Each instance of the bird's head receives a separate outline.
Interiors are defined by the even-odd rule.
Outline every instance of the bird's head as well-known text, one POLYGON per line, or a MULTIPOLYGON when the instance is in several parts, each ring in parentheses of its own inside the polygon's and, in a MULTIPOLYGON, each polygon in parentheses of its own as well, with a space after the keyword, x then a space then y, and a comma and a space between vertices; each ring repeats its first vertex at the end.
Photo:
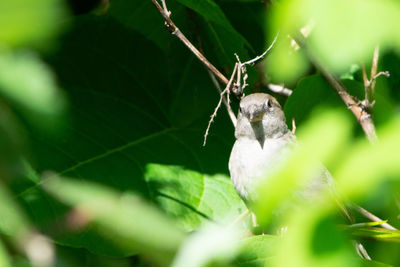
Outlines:
POLYGON ((256 136, 263 135, 267 138, 271 136, 279 135, 279 132, 287 132, 286 120, 282 108, 276 99, 271 95, 263 93, 253 93, 241 99, 237 125, 236 130, 236 135, 245 136, 251 136, 255 134, 256 136))

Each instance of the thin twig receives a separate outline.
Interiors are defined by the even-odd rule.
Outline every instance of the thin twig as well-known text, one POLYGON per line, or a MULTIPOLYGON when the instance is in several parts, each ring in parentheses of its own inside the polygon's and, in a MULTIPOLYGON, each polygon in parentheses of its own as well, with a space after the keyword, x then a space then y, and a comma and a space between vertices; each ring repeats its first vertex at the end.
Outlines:
POLYGON ((372 260, 368 253, 364 247, 360 242, 355 242, 356 252, 357 250, 358 255, 362 258, 366 259, 367 260, 372 260))
MULTIPOLYGON (((353 208, 358 212, 364 216, 372 221, 376 222, 380 222, 385 221, 370 212, 361 207, 357 205, 352 205, 353 208)), ((396 228, 385 222, 379 225, 380 226, 387 229, 392 230, 397 230, 396 228)))
POLYGON ((295 134, 296 130, 296 125, 295 120, 296 119, 292 118, 292 133, 295 134))
MULTIPOLYGON (((234 127, 236 127, 237 121, 237 119, 230 105, 230 104, 226 98, 223 98, 222 100, 227 110, 229 116, 232 122, 234 127)), ((208 71, 208 72, 213 83, 217 89, 220 94, 222 94, 222 90, 214 74, 209 70, 208 71)), ((228 96, 230 95, 228 94, 227 94, 228 96)))
POLYGON ((174 23, 170 18, 170 12, 165 10, 167 10, 165 3, 165 1, 163 1, 163 5, 165 5, 165 9, 161 7, 157 0, 151 0, 152 2, 160 13, 164 18, 167 26, 171 32, 173 34, 185 44, 192 52, 209 70, 213 72, 218 79, 224 84, 228 84, 228 80, 215 66, 211 64, 199 50, 188 40, 174 23))
POLYGON ((374 94, 374 90, 376 82, 376 76, 378 67, 379 53, 379 46, 376 46, 374 52, 374 53, 371 70, 371 76, 370 74, 371 80, 371 86, 372 94, 374 94))
POLYGON ((279 32, 278 32, 275 37, 273 41, 269 47, 260 55, 256 57, 255 58, 245 62, 240 65, 250 65, 250 64, 252 65, 256 63, 258 61, 264 58, 267 53, 271 50, 275 43, 279 35, 279 32))
POLYGON ((223 98, 224 94, 229 94, 232 83, 234 79, 235 74, 238 69, 238 63, 236 63, 230 79, 226 87, 220 94, 220 98, 218 103, 215 109, 213 114, 212 114, 210 119, 205 133, 204 138, 203 146, 207 145, 206 144, 207 138, 209 131, 211 125, 214 120, 215 116, 216 117, 218 109, 220 108, 223 98))

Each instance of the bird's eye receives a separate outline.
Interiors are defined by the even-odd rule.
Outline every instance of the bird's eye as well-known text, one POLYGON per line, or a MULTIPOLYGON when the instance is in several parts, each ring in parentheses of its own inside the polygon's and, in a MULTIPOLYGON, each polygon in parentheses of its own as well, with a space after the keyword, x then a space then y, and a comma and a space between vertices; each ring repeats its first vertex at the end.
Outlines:
POLYGON ((239 109, 240 113, 242 113, 242 108, 240 106, 239 109))
POLYGON ((272 104, 270 100, 269 99, 265 102, 265 106, 269 108, 273 107, 272 106, 272 104))

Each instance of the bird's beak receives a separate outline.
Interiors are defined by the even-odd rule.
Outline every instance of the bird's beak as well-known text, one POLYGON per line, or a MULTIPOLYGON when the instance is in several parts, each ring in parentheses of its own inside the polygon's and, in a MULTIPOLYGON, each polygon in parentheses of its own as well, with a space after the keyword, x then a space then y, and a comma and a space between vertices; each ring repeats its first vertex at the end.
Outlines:
POLYGON ((254 118, 254 113, 250 113, 249 116, 249 121, 252 122, 253 122, 254 118))

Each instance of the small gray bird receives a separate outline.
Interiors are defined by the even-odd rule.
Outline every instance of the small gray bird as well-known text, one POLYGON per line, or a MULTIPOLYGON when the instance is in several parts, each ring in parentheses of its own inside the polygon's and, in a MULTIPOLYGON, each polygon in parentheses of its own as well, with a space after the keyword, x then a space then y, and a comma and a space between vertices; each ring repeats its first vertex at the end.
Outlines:
MULTIPOLYGON (((242 98, 235 132, 236 141, 232 150, 229 161, 229 168, 231 176, 235 189, 245 202, 250 202, 257 199, 257 192, 256 188, 261 179, 268 179, 268 175, 273 171, 280 162, 286 158, 288 154, 296 144, 296 137, 287 127, 284 113, 281 107, 277 101, 273 96, 262 93, 255 93, 242 98)), ((304 190, 297 192, 295 198, 308 198, 316 193, 322 187, 327 185, 331 178, 329 172, 321 165, 321 171, 304 190)))

